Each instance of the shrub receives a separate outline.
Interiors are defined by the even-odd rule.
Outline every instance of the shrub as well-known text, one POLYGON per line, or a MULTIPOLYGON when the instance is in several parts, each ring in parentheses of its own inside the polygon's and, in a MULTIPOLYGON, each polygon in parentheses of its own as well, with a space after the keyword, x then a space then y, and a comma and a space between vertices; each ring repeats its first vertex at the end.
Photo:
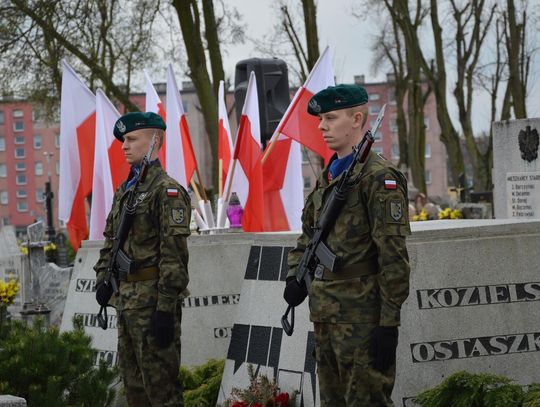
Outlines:
POLYGON ((416 398, 416 403, 422 407, 517 407, 522 406, 524 398, 524 392, 521 386, 513 384, 511 380, 505 377, 489 374, 472 374, 464 371, 460 371, 450 376, 437 386, 422 393, 416 398))
POLYGON ((183 366, 180 369, 180 379, 184 393, 184 403, 185 407, 204 407, 216 405, 225 363, 223 360, 217 360, 211 359, 206 364, 189 369, 183 366))
POLYGON ((95 352, 91 347, 91 338, 83 332, 81 320, 74 320, 74 331, 59 333, 58 329, 52 327, 46 328, 41 319, 36 319, 32 328, 19 322, 11 322, 8 333, 0 342, 0 394, 12 394, 25 398, 29 406, 50 407, 75 406, 108 406, 114 397, 114 390, 109 388, 116 375, 116 371, 103 365, 94 367, 95 352))

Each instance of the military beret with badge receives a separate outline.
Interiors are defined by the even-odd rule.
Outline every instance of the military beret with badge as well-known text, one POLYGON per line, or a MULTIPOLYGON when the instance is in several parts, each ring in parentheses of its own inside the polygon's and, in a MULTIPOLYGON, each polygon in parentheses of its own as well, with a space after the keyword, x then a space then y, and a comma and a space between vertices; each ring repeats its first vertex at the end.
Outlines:
POLYGON ((162 118, 158 114, 151 112, 132 112, 125 114, 116 121, 113 132, 116 139, 124 143, 124 136, 128 133, 141 129, 151 128, 163 130, 166 130, 166 125, 162 118))
POLYGON ((368 93, 363 86, 352 84, 341 84, 334 86, 330 86, 325 89, 320 91, 313 96, 308 103, 308 113, 315 116, 326 112, 348 108, 366 104, 368 101, 368 93))

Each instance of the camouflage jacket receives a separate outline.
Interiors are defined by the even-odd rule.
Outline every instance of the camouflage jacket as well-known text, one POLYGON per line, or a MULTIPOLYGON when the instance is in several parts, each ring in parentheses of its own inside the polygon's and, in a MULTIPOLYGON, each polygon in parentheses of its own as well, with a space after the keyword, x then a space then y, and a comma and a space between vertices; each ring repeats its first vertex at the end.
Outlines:
MULTIPOLYGON (((328 235, 325 244, 338 257, 340 266, 349 266, 370 260, 378 265, 371 275, 344 280, 314 280, 311 287, 309 299, 311 320, 315 322, 349 323, 377 322, 383 326, 399 326, 401 305, 408 295, 409 285, 409 264, 405 238, 410 232, 408 217, 407 183, 404 175, 390 163, 372 151, 364 164, 357 164, 351 180, 352 186, 344 206, 328 235)), ((287 276, 294 276, 299 262, 312 234, 311 229, 316 223, 326 200, 342 175, 328 182, 328 166, 323 171, 314 189, 307 198, 302 215, 303 231, 297 242, 297 246, 288 255, 289 272, 287 276)))
MULTIPOLYGON (((118 296, 113 295, 111 303, 117 310, 150 307, 169 312, 174 311, 179 296, 189 283, 187 238, 190 234, 189 226, 191 214, 190 198, 184 188, 167 174, 158 162, 149 168, 145 182, 139 186, 136 198, 137 202, 135 219, 125 243, 123 249, 128 256, 136 261, 140 268, 159 266, 159 279, 135 282, 121 281, 118 296)), ((108 216, 104 232, 105 242, 100 252, 100 258, 94 267, 98 282, 103 279, 110 256, 112 242, 119 224, 120 213, 127 195, 126 190, 126 181, 115 192, 111 211, 108 216)))

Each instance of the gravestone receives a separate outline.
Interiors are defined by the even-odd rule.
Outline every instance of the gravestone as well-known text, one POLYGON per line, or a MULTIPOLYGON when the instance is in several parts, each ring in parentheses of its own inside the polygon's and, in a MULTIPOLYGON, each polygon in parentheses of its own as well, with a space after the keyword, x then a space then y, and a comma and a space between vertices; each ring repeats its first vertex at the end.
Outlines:
POLYGON ((512 218, 525 219, 540 218, 540 162, 538 158, 540 119, 523 119, 497 122, 493 123, 493 173, 495 218, 512 218))
POLYGON ((16 296, 12 305, 7 308, 12 318, 18 318, 22 309, 24 303, 31 297, 29 279, 30 281, 29 268, 29 260, 28 256, 21 253, 17 243, 14 227, 9 225, 3 226, 0 230, 0 279, 4 281, 8 281, 12 279, 18 280, 20 285, 20 291, 16 296))

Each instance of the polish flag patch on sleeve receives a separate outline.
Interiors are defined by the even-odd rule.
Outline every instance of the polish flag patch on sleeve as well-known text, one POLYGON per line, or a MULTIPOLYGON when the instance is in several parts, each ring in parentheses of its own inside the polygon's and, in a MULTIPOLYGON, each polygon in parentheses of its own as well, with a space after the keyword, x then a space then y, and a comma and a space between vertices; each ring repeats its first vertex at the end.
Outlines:
POLYGON ((168 188, 167 191, 167 196, 172 197, 177 197, 179 194, 178 189, 174 188, 168 188))
POLYGON ((396 190, 397 188, 397 184, 396 180, 385 180, 384 183, 385 189, 390 190, 396 190))

